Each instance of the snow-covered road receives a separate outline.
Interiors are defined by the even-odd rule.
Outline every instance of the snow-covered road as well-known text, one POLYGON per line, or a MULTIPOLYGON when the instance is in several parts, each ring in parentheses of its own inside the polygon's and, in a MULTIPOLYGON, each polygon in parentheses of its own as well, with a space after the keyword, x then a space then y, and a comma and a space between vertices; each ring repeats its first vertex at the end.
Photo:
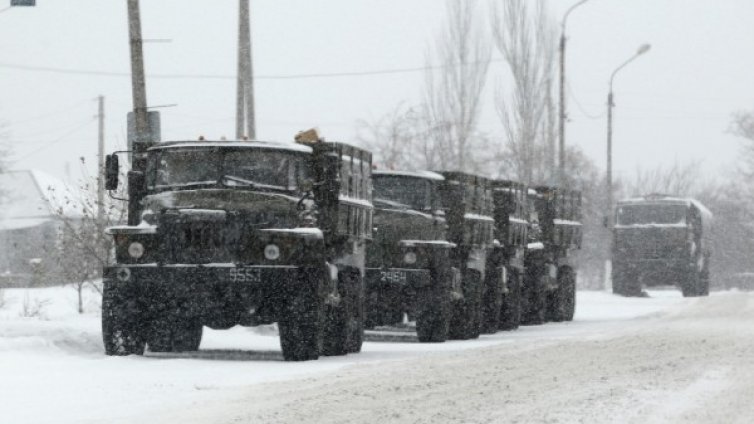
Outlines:
POLYGON ((97 312, 77 316, 71 300, 75 294, 71 289, 49 289, 28 292, 27 306, 37 297, 51 300, 43 312, 47 319, 19 317, 26 291, 6 290, 6 305, 0 309, 0 423, 123 423, 370 422, 754 422, 754 336, 754 294, 724 293, 701 299, 683 299, 676 291, 655 291, 651 298, 626 299, 599 292, 579 292, 576 318, 573 323, 554 324, 437 345, 367 342, 362 353, 304 363, 281 362, 276 334, 239 328, 228 331, 206 331, 200 358, 106 357, 101 353, 97 312))

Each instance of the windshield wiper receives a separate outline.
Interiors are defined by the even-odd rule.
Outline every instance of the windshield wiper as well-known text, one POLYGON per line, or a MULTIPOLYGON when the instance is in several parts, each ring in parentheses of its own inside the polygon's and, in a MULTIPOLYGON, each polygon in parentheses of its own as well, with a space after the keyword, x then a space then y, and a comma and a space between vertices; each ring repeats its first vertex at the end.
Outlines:
POLYGON ((411 209, 413 208, 409 205, 402 203, 385 199, 378 198, 374 198, 373 201, 375 203, 379 203, 387 206, 394 207, 400 209, 411 209))
POLYGON ((256 182, 231 175, 226 175, 221 176, 218 180, 218 184, 225 186, 229 186, 225 181, 230 181, 237 184, 232 185, 237 186, 246 187, 254 189, 259 185, 256 182))

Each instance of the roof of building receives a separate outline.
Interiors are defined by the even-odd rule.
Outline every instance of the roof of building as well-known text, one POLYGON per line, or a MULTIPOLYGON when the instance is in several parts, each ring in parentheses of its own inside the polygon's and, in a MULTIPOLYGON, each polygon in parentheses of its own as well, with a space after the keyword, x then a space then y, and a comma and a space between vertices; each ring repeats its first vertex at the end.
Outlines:
POLYGON ((0 230, 7 230, 34 227, 61 216, 81 217, 81 198, 80 194, 58 178, 39 170, 16 170, 0 174, 0 226, 0 230))

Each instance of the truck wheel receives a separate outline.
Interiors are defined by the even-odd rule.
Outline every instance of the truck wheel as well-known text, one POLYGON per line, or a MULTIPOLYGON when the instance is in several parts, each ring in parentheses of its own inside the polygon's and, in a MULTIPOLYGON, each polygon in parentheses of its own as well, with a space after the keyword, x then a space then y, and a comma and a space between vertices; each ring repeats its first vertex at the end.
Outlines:
POLYGON ((611 272, 612 290, 613 294, 622 296, 626 296, 625 281, 624 274, 613 269, 611 272))
POLYGON ((705 260, 705 266, 701 274, 700 280, 699 295, 702 296, 709 296, 710 281, 709 268, 708 264, 705 260))
POLYGON ((687 273, 686 278, 680 283, 680 287, 682 292, 683 297, 696 297, 700 295, 700 286, 701 282, 700 273, 696 269, 692 268, 687 273))
POLYGON ((340 304, 326 307, 326 312, 323 350, 323 354, 327 356, 338 356, 346 354, 350 351, 357 352, 361 347, 363 332, 363 307, 358 304, 362 302, 363 297, 360 293, 361 278, 357 271, 351 270, 344 270, 339 273, 338 280, 338 292, 340 299, 340 304))
POLYGON ((614 294, 626 297, 642 297, 642 288, 636 271, 630 272, 627 270, 619 270, 613 269, 611 276, 614 294))
POLYGON ((497 332, 500 320, 500 313, 502 305, 502 282, 503 274, 501 266, 488 269, 486 274, 481 305, 481 333, 488 334, 493 334, 497 332))
POLYGON ((323 300, 319 293, 319 288, 323 279, 328 278, 321 269, 305 268, 299 271, 299 280, 302 284, 300 289, 293 293, 287 304, 286 309, 278 323, 283 356, 286 361, 298 361, 313 360, 318 358, 323 344, 323 300))
POLYGON ((430 286, 417 294, 417 309, 416 330, 419 341, 425 343, 438 343, 447 341, 449 331, 451 310, 451 289, 453 277, 453 273, 449 265, 447 253, 444 249, 433 251, 430 257, 431 261, 429 268, 430 278, 430 286))
POLYGON ((562 268, 558 274, 558 288, 550 294, 547 314, 549 319, 556 322, 569 321, 573 319, 575 308, 575 278, 573 270, 569 268, 562 268))
POLYGON ((363 344, 365 312, 364 299, 364 292, 365 290, 363 278, 358 270, 349 273, 348 296, 350 300, 350 305, 349 328, 350 330, 346 348, 348 353, 356 353, 360 352, 363 344))
POLYGON ((450 325, 449 336, 452 339, 463 340, 476 338, 480 336, 481 316, 481 299, 482 283, 480 273, 472 270, 466 270, 462 275, 463 298, 455 302, 450 325))
POLYGON ((518 271, 510 270, 508 280, 508 292, 503 295, 500 315, 499 330, 513 330, 519 327, 521 320, 521 276, 518 271))
POLYGON ((143 322, 136 299, 122 292, 112 282, 106 281, 104 287, 103 293, 101 321, 103 341, 106 355, 115 356, 122 356, 134 354, 142 355, 145 348, 144 332, 142 326, 143 322))
POLYGON ((545 323, 546 319, 545 315, 546 311, 547 295, 540 281, 539 275, 533 275, 527 271, 522 288, 522 298, 525 302, 522 302, 521 324, 526 325, 540 325, 545 323))

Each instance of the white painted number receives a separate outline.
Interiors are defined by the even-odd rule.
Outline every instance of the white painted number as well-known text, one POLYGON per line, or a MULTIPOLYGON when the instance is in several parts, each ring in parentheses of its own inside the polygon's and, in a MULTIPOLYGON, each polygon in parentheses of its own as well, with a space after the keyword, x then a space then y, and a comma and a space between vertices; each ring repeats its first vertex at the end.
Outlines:
POLYGON ((229 276, 231 282, 245 282, 256 283, 261 282, 261 270, 257 268, 230 268, 230 272, 229 276))

